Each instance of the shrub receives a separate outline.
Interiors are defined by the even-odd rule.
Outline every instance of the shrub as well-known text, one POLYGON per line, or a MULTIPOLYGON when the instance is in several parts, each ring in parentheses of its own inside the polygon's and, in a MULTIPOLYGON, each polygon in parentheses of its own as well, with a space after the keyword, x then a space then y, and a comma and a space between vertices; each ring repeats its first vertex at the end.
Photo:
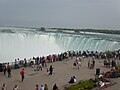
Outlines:
POLYGON ((120 64, 118 64, 115 66, 115 70, 116 70, 120 71, 120 64))
POLYGON ((69 86, 67 90, 83 90, 90 89, 94 88, 94 83, 89 80, 82 81, 82 80, 76 84, 70 86, 70 88, 69 86))

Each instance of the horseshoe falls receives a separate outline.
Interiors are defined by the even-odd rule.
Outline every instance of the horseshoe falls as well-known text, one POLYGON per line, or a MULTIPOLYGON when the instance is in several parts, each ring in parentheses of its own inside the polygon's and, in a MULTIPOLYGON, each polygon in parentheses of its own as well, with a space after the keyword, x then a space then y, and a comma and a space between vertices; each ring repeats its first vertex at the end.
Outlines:
POLYGON ((63 47, 64 50, 74 50, 78 51, 79 50, 83 51, 84 50, 95 51, 99 51, 114 50, 118 50, 120 47, 120 42, 114 41, 109 41, 105 39, 103 39, 91 37, 81 36, 83 35, 79 36, 70 36, 72 37, 61 35, 57 35, 56 38, 56 42, 62 47, 63 47))
POLYGON ((18 58, 22 59, 25 58, 29 59, 30 58, 38 56, 45 56, 51 54, 57 54, 66 51, 70 50, 81 51, 86 50, 93 51, 97 51, 116 50, 120 49, 120 35, 116 34, 95 33, 93 31, 92 33, 88 32, 83 34, 77 34, 73 32, 70 31, 69 33, 63 32, 55 31, 51 29, 46 29, 46 31, 42 31, 38 30, 35 28, 27 28, 9 27, 0 27, 0 63, 5 62, 11 62, 18 58))

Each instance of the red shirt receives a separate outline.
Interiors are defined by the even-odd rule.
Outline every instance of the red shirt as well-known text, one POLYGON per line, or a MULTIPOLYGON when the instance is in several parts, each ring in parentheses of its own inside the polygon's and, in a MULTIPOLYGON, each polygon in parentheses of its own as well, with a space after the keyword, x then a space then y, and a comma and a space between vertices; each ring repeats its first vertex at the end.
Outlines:
POLYGON ((24 70, 21 70, 20 73, 22 75, 24 75, 24 70))

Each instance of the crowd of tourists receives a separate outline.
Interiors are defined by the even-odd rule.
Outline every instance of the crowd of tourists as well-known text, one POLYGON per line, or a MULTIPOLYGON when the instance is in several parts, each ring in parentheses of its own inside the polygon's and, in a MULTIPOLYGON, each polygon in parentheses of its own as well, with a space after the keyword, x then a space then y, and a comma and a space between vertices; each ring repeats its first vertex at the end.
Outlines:
MULTIPOLYGON (((11 70, 12 68, 17 69, 19 69, 21 67, 26 67, 30 66, 35 69, 34 70, 34 71, 38 71, 41 70, 41 72, 43 67, 47 67, 47 63, 50 63, 58 61, 69 60, 70 57, 71 59, 75 56, 76 58, 73 64, 75 66, 77 66, 78 70, 81 66, 81 62, 85 59, 83 58, 92 57, 92 60, 88 60, 88 68, 93 69, 95 65, 95 59, 103 59, 108 60, 112 59, 112 63, 113 63, 115 62, 113 61, 117 59, 120 60, 120 50, 107 53, 103 52, 99 52, 89 51, 87 50, 82 52, 80 51, 69 51, 59 54, 47 55, 49 56, 36 57, 30 58, 28 61, 25 57, 24 60, 20 60, 19 58, 17 59, 15 59, 14 66, 10 67, 12 66, 8 63, 4 63, 2 64, 3 68, 4 75, 6 75, 7 72, 7 78, 11 77, 11 70)), ((36 85, 36 90, 48 90, 48 87, 46 83, 44 87, 44 85, 41 85, 39 88, 39 85, 36 85)), ((53 74, 53 69, 54 69, 52 65, 48 68, 50 69, 47 68, 47 72, 49 72, 48 76, 53 74)), ((20 72, 21 77, 21 81, 23 82, 25 77, 24 74, 24 70, 23 68, 20 72)), ((75 76, 70 78, 72 79, 68 82, 71 83, 76 82, 76 80, 75 76)), ((2 90, 7 90, 7 87, 5 83, 3 83, 2 90)), ((56 84, 53 86, 53 90, 58 90, 58 88, 56 84)), ((18 90, 18 86, 16 84, 13 89, 14 90, 18 90)), ((114 67, 113 64, 112 65, 112 67, 114 67)))
MULTIPOLYGON (((48 85, 47 84, 39 86, 38 83, 36 86, 35 84, 35 89, 33 90, 49 90, 48 87, 48 85)), ((4 83, 3 84, 1 88, 1 90, 10 90, 12 89, 8 89, 7 85, 4 83)), ((53 90, 59 90, 57 84, 56 86, 56 82, 53 86, 53 90)), ((17 84, 16 83, 12 90, 19 90, 19 88, 17 84)))
MULTIPOLYGON (((39 84, 38 86, 37 84, 35 90, 49 90, 48 87, 48 85, 46 83, 45 85, 41 85, 39 88, 39 84)), ((59 90, 57 84, 56 86, 56 82, 53 86, 53 89, 51 90, 59 90)))
MULTIPOLYGON (((67 60, 69 60, 69 56, 71 59, 75 56, 79 56, 83 58, 82 59, 89 57, 92 57, 94 59, 112 59, 116 60, 116 59, 120 60, 120 50, 111 52, 110 51, 104 52, 97 52, 91 51, 85 50, 87 51, 75 51, 77 52, 73 51, 70 51, 64 52, 60 54, 54 54, 46 56, 41 56, 35 57, 28 59, 24 58, 23 60, 18 59, 20 58, 15 59, 14 66, 15 67, 11 67, 17 69, 21 67, 22 66, 26 67, 29 66, 33 66, 34 68, 34 65, 39 65, 39 64, 43 67, 47 67, 47 63, 58 61, 67 60)), ((2 65, 4 70, 4 67, 6 70, 7 66, 6 64, 7 64, 9 63, 3 63, 2 65)), ((80 62, 79 63, 81 62, 81 58, 76 58, 80 60, 76 60, 80 62)))
MULTIPOLYGON (((9 89, 8 89, 6 84, 4 82, 1 88, 1 90, 11 90, 9 89)), ((19 90, 18 86, 17 85, 16 83, 15 86, 14 85, 13 90, 19 90)))

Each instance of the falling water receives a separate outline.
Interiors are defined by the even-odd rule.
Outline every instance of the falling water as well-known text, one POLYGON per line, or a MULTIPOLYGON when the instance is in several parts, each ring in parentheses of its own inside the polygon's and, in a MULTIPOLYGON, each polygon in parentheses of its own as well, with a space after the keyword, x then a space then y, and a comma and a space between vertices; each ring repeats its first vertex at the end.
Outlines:
POLYGON ((78 50, 84 51, 82 50, 99 51, 112 50, 116 50, 120 49, 120 36, 118 35, 110 35, 104 34, 104 36, 98 35, 95 36, 95 35, 92 36, 88 34, 84 35, 67 34, 61 33, 53 33, 39 32, 34 29, 20 28, 15 28, 1 27, 0 30, 1 30, 0 35, 0 62, 3 62, 14 61, 15 58, 19 58, 21 59, 26 58, 30 58, 34 56, 45 56, 51 54, 59 53, 70 50, 80 51, 78 50))

